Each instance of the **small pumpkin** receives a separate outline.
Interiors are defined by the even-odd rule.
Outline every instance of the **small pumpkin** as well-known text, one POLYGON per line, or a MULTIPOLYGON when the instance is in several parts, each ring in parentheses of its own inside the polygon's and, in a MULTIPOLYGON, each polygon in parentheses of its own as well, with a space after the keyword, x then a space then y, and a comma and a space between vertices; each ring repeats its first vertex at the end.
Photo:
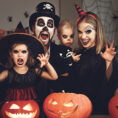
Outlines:
POLYGON ((11 101, 5 102, 3 106, 2 105, 1 114, 2 118, 38 118, 39 116, 40 111, 39 106, 34 100, 18 100, 14 101, 11 101))
POLYGON ((114 96, 110 99, 110 100, 108 104, 108 110, 111 118, 118 118, 118 94, 114 96))
POLYGON ((48 118, 88 118, 90 115, 92 111, 92 104, 88 97, 82 94, 68 93, 53 93, 49 95, 48 95, 44 101, 43 105, 43 109, 48 118))

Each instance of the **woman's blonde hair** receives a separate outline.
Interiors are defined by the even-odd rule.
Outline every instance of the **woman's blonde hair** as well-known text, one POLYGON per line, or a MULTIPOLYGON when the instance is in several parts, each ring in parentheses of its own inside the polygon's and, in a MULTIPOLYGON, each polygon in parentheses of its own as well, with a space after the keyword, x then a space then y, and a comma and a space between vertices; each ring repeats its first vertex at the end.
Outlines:
MULTIPOLYGON (((97 15, 91 12, 87 12, 87 14, 92 14, 90 16, 88 15, 83 16, 77 24, 78 27, 79 23, 83 22, 81 21, 86 21, 84 22, 89 23, 94 26, 94 27, 96 31, 96 54, 99 54, 101 51, 105 46, 106 38, 104 33, 103 28, 101 21, 97 15)), ((80 40, 78 40, 79 48, 82 49, 83 48, 80 42, 80 40)))

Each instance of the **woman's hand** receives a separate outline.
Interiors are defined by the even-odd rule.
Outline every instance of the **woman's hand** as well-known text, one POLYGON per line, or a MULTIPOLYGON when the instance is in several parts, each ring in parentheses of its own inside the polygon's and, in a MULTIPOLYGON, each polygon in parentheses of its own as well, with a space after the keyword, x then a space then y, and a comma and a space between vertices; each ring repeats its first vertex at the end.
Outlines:
POLYGON ((40 66, 41 68, 46 65, 48 64, 49 56, 46 52, 45 56, 44 54, 38 54, 38 57, 37 58, 40 62, 40 66))
POLYGON ((101 52, 100 54, 102 58, 109 62, 111 62, 116 54, 115 49, 113 46, 114 42, 114 41, 113 39, 109 48, 107 42, 105 48, 106 46, 106 48, 104 53, 101 52))

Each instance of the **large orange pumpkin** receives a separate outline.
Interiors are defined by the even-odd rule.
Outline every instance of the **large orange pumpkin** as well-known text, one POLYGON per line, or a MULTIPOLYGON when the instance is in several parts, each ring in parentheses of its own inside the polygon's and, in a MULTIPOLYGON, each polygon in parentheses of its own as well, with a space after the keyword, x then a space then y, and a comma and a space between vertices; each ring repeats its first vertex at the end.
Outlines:
POLYGON ((15 101, 5 102, 3 106, 2 105, 1 114, 2 118, 38 118, 39 116, 40 111, 39 108, 38 104, 33 100, 17 100, 15 101))
POLYGON ((68 93, 53 93, 49 95, 48 95, 44 101, 43 106, 44 111, 48 118, 88 118, 90 115, 92 111, 92 104, 88 97, 82 94, 68 93))
POLYGON ((111 118, 118 118, 118 95, 116 95, 112 97, 109 102, 108 106, 108 110, 111 118))

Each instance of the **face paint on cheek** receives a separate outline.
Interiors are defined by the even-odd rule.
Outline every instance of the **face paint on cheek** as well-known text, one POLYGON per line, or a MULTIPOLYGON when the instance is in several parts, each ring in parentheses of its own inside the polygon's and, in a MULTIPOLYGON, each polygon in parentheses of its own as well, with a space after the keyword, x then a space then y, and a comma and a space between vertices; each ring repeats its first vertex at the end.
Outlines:
POLYGON ((40 18, 37 18, 35 25, 35 34, 38 39, 40 35, 40 33, 43 29, 45 27, 45 23, 43 19, 39 17, 40 18))
POLYGON ((35 25, 35 34, 37 38, 40 38, 40 34, 43 28, 44 27, 42 27, 35 25))
POLYGON ((92 26, 87 26, 85 29, 86 33, 89 34, 93 32, 94 30, 95 32, 95 28, 92 26))
POLYGON ((50 38, 51 40, 54 34, 54 29, 56 28, 47 28, 49 29, 50 38))

